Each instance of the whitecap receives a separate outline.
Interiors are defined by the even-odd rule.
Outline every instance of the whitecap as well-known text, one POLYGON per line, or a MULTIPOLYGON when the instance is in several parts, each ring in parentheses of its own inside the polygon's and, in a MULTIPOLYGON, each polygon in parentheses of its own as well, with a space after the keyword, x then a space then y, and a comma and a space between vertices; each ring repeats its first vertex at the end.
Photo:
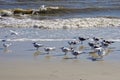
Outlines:
POLYGON ((71 29, 86 28, 101 27, 119 27, 120 25, 120 19, 118 18, 105 18, 101 17, 93 18, 77 18, 63 19, 59 19, 43 20, 35 20, 27 18, 23 19, 18 19, 10 17, 3 17, 5 18, 1 20, 0 23, 0 27, 20 27, 18 28, 25 27, 29 27, 27 28, 32 27, 38 28, 49 29, 71 29))

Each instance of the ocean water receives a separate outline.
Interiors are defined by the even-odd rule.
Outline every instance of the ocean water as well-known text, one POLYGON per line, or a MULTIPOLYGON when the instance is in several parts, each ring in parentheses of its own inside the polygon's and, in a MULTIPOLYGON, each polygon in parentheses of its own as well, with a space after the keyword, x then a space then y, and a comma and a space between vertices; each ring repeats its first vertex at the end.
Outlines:
POLYGON ((118 0, 0 0, 0 9, 12 9, 16 8, 31 9, 38 9, 41 5, 50 6, 54 6, 63 7, 65 11, 62 12, 54 16, 53 15, 45 16, 44 17, 44 18, 48 17, 46 18, 72 18, 87 17, 94 17, 103 16, 116 17, 120 17, 119 12, 120 14, 120 1, 118 0))
MULTIPOLYGON (((32 16, 32 17, 28 15, 20 15, 20 17, 15 17, 11 16, 7 17, 1 17, 0 15, 0 60, 14 60, 18 59, 23 60, 32 60, 36 59, 40 60, 57 61, 62 61, 64 58, 64 53, 58 48, 65 46, 69 47, 67 42, 73 40, 77 39, 79 36, 92 38, 93 37, 101 37, 106 39, 109 40, 115 41, 115 43, 110 46, 111 51, 109 55, 105 56, 104 61, 120 61, 120 53, 119 55, 120 47, 120 18, 120 1, 118 0, 0 0, 0 9, 6 9, 4 10, 17 8, 28 9, 37 9, 42 5, 48 6, 63 7, 63 11, 59 13, 56 14, 58 15, 42 15, 32 16), (33 42, 37 42, 41 43, 45 45, 45 47, 50 46, 56 47, 56 50, 54 51, 49 55, 43 54, 45 53, 44 48, 40 48, 40 50, 36 51, 32 44, 33 42), (2 44, 1 40, 6 39, 12 44, 8 49, 4 49, 3 46, 3 42, 2 44), (13 30, 17 32, 18 32, 19 35, 15 36, 11 36, 9 30, 13 30), (10 28, 13 27, 15 28, 10 28)), ((88 54, 90 50, 88 46, 88 41, 82 46, 86 47, 84 50, 87 54, 80 55, 78 59, 78 60, 82 60, 91 61, 88 54)), ((77 45, 77 49, 83 45, 78 44, 80 45, 77 45)), ((73 57, 73 55, 69 54, 68 53, 68 57, 73 57)))
MULTIPOLYGON (((61 8, 56 11, 52 10, 51 12, 43 13, 45 14, 33 15, 29 15, 25 14, 25 15, 20 14, 17 16, 12 15, 7 17, 0 17, 0 27, 33 27, 49 29, 68 28, 72 28, 97 27, 119 27, 120 25, 120 5, 120 1, 118 0, 0 0, 0 9, 3 10, 9 10, 7 9, 13 10, 17 8, 26 9, 35 9, 39 10, 39 7, 43 5, 45 5, 45 7, 51 7, 49 6, 55 7, 59 7, 61 8), (46 21, 47 20, 49 21, 46 21)), ((6 13, 10 13, 10 10, 9 12, 6 13)))
MULTIPOLYGON (((65 60, 69 62, 75 60, 71 58, 75 57, 70 53, 67 54, 67 56, 64 56, 64 54, 60 49, 60 48, 66 46, 64 47, 69 47, 68 42, 69 41, 75 40, 76 39, 77 41, 79 36, 89 38, 96 37, 103 38, 107 40, 111 40, 116 42, 114 43, 109 46, 110 52, 106 57, 105 55, 102 61, 112 61, 119 62, 120 60, 120 53, 119 55, 120 49, 120 33, 119 29, 120 29, 119 27, 112 28, 112 27, 110 28, 101 28, 83 29, 76 29, 78 30, 72 29, 66 29, 68 30, 62 29, 50 30, 44 29, 26 28, 1 28, 0 31, 0 40, 7 39, 8 43, 12 43, 12 45, 6 49, 2 46, 3 42, 0 41, 0 60, 11 61, 17 60, 34 61, 42 61, 59 62, 65 60), (57 49, 54 51, 50 52, 50 54, 49 55, 45 54, 44 47, 54 47, 57 49), (37 42, 43 44, 44 46, 37 51, 33 46, 32 42, 37 42), (10 31, 8 30, 13 30, 17 32, 18 34, 17 36, 13 35, 10 35, 10 31), (66 57, 67 57, 67 59, 63 59, 66 57)), ((88 43, 91 40, 85 41, 83 45, 80 44, 76 45, 76 50, 79 50, 80 47, 85 47, 81 50, 85 52, 85 54, 79 55, 77 60, 80 61, 93 61, 90 59, 89 52, 91 52, 92 51, 88 45, 88 43)))

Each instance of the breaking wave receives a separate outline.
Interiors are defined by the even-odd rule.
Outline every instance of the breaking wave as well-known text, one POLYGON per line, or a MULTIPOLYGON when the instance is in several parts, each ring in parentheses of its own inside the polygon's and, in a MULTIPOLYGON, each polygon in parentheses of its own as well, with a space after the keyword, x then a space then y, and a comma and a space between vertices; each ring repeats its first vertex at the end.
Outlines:
POLYGON ((44 20, 36 20, 28 18, 19 19, 11 17, 0 17, 0 27, 12 27, 19 28, 23 27, 27 28, 31 27, 35 28, 48 29, 70 29, 85 28, 100 27, 120 27, 120 20, 119 18, 103 17, 87 18, 77 18, 61 19, 52 19, 48 20, 50 19, 44 20))

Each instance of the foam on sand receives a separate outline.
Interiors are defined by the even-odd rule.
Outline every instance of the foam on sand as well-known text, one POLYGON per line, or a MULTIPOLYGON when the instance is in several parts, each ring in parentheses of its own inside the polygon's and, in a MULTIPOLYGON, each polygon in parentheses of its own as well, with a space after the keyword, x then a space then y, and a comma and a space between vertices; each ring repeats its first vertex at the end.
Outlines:
POLYGON ((0 19, 0 27, 14 27, 18 28, 19 26, 19 28, 24 27, 32 27, 36 28, 51 29, 72 29, 81 28, 85 28, 100 27, 119 27, 120 25, 120 19, 118 18, 106 18, 102 17, 90 18, 75 18, 63 19, 59 19, 43 20, 35 20, 28 18, 21 19, 17 19, 12 17, 2 17, 2 19, 0 19))

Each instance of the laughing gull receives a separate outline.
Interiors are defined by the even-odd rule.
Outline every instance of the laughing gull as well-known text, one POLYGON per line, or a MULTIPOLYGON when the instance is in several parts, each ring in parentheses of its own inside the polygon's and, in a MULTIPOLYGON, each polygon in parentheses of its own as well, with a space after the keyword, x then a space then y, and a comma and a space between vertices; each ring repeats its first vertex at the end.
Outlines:
POLYGON ((71 48, 65 47, 64 47, 59 48, 63 51, 62 52, 66 53, 65 54, 66 56, 68 52, 71 52, 71 48))
POLYGON ((78 38, 81 43, 82 44, 84 43, 82 42, 89 39, 90 38, 79 37, 78 38))
POLYGON ((102 57, 105 56, 106 54, 106 52, 104 48, 102 47, 98 47, 100 48, 95 48, 95 52, 97 53, 100 58, 104 58, 102 57))
POLYGON ((73 50, 72 53, 75 57, 77 60, 77 56, 83 53, 82 51, 77 51, 73 50))
POLYGON ((93 49, 100 47, 99 43, 97 43, 89 42, 88 44, 91 48, 91 49, 95 50, 93 49))
POLYGON ((3 47, 6 48, 7 48, 13 44, 9 43, 3 43, 3 47))
POLYGON ((34 41, 33 45, 38 51, 39 47, 43 47, 45 45, 35 42, 34 41))
POLYGON ((104 40, 102 41, 108 44, 110 44, 114 43, 114 41, 110 41, 104 40))
POLYGON ((44 49, 47 53, 48 55, 50 51, 54 51, 55 49, 55 47, 45 47, 44 49))

